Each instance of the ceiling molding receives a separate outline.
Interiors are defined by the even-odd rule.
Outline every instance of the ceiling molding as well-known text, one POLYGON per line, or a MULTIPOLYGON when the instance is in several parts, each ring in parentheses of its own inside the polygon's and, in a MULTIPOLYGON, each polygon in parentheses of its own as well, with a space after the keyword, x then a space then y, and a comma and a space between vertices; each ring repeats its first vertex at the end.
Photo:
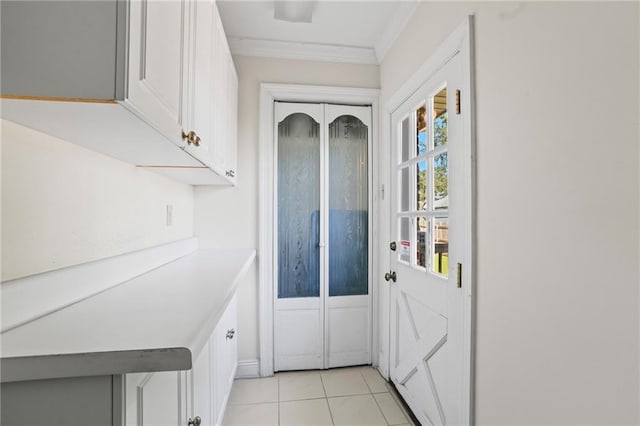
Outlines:
POLYGON ((362 64, 378 64, 377 52, 372 48, 300 42, 292 42, 272 40, 266 40, 236 37, 230 36, 228 39, 231 51, 234 55, 306 60, 330 62, 340 62, 362 64))
POLYGON ((382 34, 375 44, 375 52, 378 64, 382 62, 387 53, 403 30, 419 5, 420 0, 411 0, 409 1, 398 2, 396 12, 392 19, 390 20, 382 34))

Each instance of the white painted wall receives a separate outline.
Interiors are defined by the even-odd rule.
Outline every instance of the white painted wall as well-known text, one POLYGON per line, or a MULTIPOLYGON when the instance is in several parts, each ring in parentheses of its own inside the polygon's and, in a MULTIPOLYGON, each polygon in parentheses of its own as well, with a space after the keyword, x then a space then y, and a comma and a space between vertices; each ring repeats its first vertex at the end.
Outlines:
POLYGON ((193 232, 193 190, 191 186, 175 182, 164 177, 2 119, 1 126, 2 169, 2 207, 1 211, 2 281, 8 280, 140 249, 191 236, 193 232), (173 226, 166 227, 166 204, 173 204, 173 226))
POLYGON ((638 3, 512 2, 479 3, 423 2, 381 65, 381 87, 387 100, 467 14, 475 13, 477 108, 477 312, 476 423, 490 425, 542 424, 639 424, 639 383, 638 168, 639 160, 639 22, 638 3))
MULTIPOLYGON (((234 56, 234 60, 239 76, 238 180, 237 186, 232 188, 195 187, 195 234, 199 239, 201 247, 209 248, 220 247, 258 247, 258 157, 259 123, 259 84, 262 82, 379 88, 379 67, 371 65, 358 65, 234 56)), ((238 291, 239 317, 239 360, 254 360, 259 357, 258 338, 258 311, 257 264, 255 262, 238 291)))

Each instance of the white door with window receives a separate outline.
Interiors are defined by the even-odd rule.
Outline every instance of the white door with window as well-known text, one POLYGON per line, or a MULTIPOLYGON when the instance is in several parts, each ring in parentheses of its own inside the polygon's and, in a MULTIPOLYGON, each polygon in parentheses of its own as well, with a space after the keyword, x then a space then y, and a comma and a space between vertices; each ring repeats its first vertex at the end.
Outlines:
POLYGON ((370 234, 370 172, 371 107, 276 102, 274 112, 275 169, 276 173, 274 267, 274 351, 275 371, 318 369, 371 363, 371 301, 370 234))
POLYGON ((459 271, 464 263, 465 193, 462 142, 462 116, 458 111, 462 72, 460 54, 450 59, 392 114, 391 203, 391 235, 395 242, 395 251, 391 251, 390 266, 391 298, 390 367, 391 379, 418 419, 422 424, 451 425, 462 423, 463 361, 463 292, 457 285, 459 271))

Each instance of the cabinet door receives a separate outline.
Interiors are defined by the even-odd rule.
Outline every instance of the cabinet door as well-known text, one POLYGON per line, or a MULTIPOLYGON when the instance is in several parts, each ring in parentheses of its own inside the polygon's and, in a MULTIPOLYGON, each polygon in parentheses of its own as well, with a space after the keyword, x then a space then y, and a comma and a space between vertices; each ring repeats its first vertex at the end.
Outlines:
POLYGON ((114 395, 112 385, 112 376, 90 376, 2 383, 0 389, 2 396, 0 400, 0 424, 7 426, 50 426, 54 425, 77 426, 84 426, 88 424, 95 426, 111 426, 114 421, 112 399, 114 395))
POLYGON ((206 165, 210 165, 212 161, 212 141, 213 87, 214 41, 215 5, 212 0, 195 0, 190 3, 190 39, 189 43, 188 80, 189 90, 187 100, 187 115, 185 130, 195 132, 199 139, 199 145, 188 144, 185 148, 189 153, 206 165))
POLYGON ((227 71, 228 73, 226 54, 226 38, 217 8, 215 6, 214 33, 214 55, 213 78, 213 127, 214 125, 212 152, 213 169, 220 175, 225 176, 226 166, 226 124, 227 106, 226 102, 228 89, 227 86, 227 71))
POLYGON ((238 78, 231 55, 229 53, 227 63, 228 71, 227 75, 228 79, 228 91, 227 98, 229 114, 227 118, 227 124, 228 134, 226 142, 226 174, 230 181, 235 183, 237 176, 237 144, 238 122, 238 78))
POLYGON ((236 296, 234 296, 218 324, 212 336, 212 347, 214 351, 213 370, 213 377, 216 424, 221 424, 235 375, 237 366, 237 303, 236 296))
POLYGON ((183 82, 184 75, 183 64, 185 59, 187 10, 185 1, 132 0, 130 4, 129 59, 127 90, 123 104, 145 120, 176 144, 183 146, 182 136, 183 82))
POLYGON ((212 384, 211 379, 212 373, 211 368, 212 364, 211 360, 210 343, 209 340, 195 359, 191 372, 193 385, 192 398, 192 407, 191 418, 200 417, 201 421, 201 426, 213 426, 214 422, 212 394, 212 384))
POLYGON ((160 372, 136 374, 129 374, 125 375, 126 396, 125 417, 127 426, 181 426, 186 423, 185 403, 186 387, 183 373, 172 371, 167 372, 160 372))

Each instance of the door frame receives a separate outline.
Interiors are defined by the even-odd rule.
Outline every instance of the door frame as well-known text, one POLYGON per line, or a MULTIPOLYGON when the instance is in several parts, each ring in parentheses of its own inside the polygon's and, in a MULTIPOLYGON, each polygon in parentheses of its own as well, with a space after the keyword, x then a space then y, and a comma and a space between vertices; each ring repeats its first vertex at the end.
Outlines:
MULTIPOLYGON (((385 103, 382 114, 383 133, 385 137, 384 157, 390 160, 393 136, 392 114, 398 108, 419 89, 451 58, 456 54, 460 55, 462 66, 461 109, 466 112, 462 117, 463 170, 464 176, 464 228, 463 257, 466 261, 462 275, 462 288, 464 297, 463 316, 463 363, 464 361, 462 404, 463 410, 462 417, 464 424, 474 424, 474 364, 475 342, 475 301, 476 267, 475 251, 476 245, 476 163, 475 150, 476 136, 475 121, 474 46, 473 39, 474 17, 470 14, 436 49, 421 66, 385 103)), ((380 345, 381 349, 379 361, 381 371, 385 377, 389 378, 390 368, 390 307, 391 299, 390 290, 387 286, 380 292, 382 312, 380 326, 380 345)), ((379 257, 381 266, 387 271, 390 267, 390 252, 384 242, 393 241, 390 232, 393 205, 389 199, 382 201, 380 239, 383 243, 380 247, 379 257)), ((384 175, 383 183, 391 188, 391 164, 388 160, 381 165, 384 175)))
MULTIPOLYGON (((370 236, 371 247, 377 247, 381 227, 379 197, 380 180, 379 169, 379 113, 380 89, 284 84, 260 83, 259 167, 259 231, 258 254, 259 330, 260 376, 265 377, 274 375, 274 288, 276 281, 274 263, 275 240, 274 233, 276 216, 275 189, 275 144, 273 126, 275 101, 356 105, 371 105, 372 113, 372 137, 371 144, 372 160, 370 166, 372 170, 372 182, 371 187, 372 207, 370 214, 372 232, 370 236)), ((375 279, 371 281, 372 295, 372 345, 371 352, 373 365, 378 365, 379 339, 379 282, 375 279)), ((371 269, 373 276, 380 276, 379 250, 372 250, 371 269)))

